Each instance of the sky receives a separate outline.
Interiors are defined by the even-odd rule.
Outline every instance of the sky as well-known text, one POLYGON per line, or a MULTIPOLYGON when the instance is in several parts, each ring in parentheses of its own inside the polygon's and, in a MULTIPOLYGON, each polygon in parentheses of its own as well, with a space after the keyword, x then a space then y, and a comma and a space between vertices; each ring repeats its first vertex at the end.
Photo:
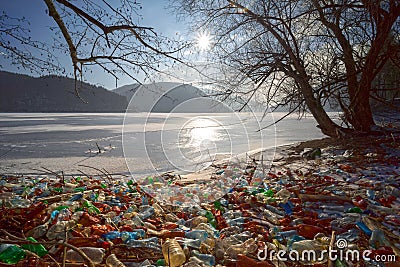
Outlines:
MULTIPOLYGON (((48 27, 55 24, 51 17, 46 14, 46 6, 42 0, 0 0, 0 14, 4 11, 10 16, 19 18, 24 17, 30 22, 30 26, 32 37, 43 41, 50 42, 52 33, 48 27)), ((169 0, 143 0, 139 1, 142 5, 140 12, 143 16, 143 26, 149 26, 154 28, 156 32, 160 32, 165 36, 174 36, 177 32, 185 35, 188 31, 186 22, 177 20, 176 16, 172 14, 171 10, 167 8, 169 0)), ((114 89, 116 85, 115 79, 111 76, 107 75, 98 69, 94 69, 94 74, 86 73, 84 79, 90 83, 103 86, 109 89, 114 89)), ((17 69, 17 67, 10 64, 2 55, 0 50, 0 65, 2 70, 13 72, 24 73, 29 74, 29 72, 17 69)), ((118 86, 133 83, 132 79, 122 76, 118 82, 118 86)), ((59 59, 64 64, 71 64, 71 59, 67 56, 60 56, 59 59)))

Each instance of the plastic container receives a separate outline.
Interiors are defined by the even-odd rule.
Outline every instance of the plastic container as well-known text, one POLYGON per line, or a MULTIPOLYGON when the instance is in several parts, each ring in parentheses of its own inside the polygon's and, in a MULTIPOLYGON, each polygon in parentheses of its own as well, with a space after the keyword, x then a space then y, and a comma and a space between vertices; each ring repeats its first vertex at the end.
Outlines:
POLYGON ((163 244, 162 248, 162 252, 167 264, 171 267, 177 267, 182 265, 186 261, 186 257, 183 250, 182 249, 178 242, 174 239, 167 239, 167 241, 163 244))
POLYGON ((48 239, 52 240, 57 239, 61 239, 61 240, 65 239, 65 234, 66 230, 68 232, 75 224, 76 223, 72 220, 68 221, 62 221, 55 224, 50 227, 46 235, 48 239))
POLYGON ((213 237, 218 238, 220 236, 220 232, 214 228, 210 225, 205 223, 200 223, 196 228, 196 229, 203 230, 208 231, 206 232, 210 235, 208 236, 215 236, 213 237))
POLYGON ((138 214, 139 218, 142 220, 147 220, 145 219, 150 218, 154 213, 155 215, 155 209, 152 207, 150 207, 148 208, 143 211, 139 213, 138 214))
MULTIPOLYGON (((48 254, 48 252, 44 246, 40 244, 22 244, 21 246, 22 248, 30 251, 34 253, 40 257, 44 256, 44 255, 48 254)), ((33 242, 37 242, 37 240, 32 237, 28 237, 27 240, 33 242)))
POLYGON ((204 230, 192 230, 192 231, 185 233, 185 237, 188 238, 192 239, 199 240, 202 242, 204 242, 208 237, 208 233, 204 230))
POLYGON ((2 244, 0 246, 0 262, 10 264, 15 264, 17 263, 25 257, 25 251, 19 247, 14 245, 2 244))
MULTIPOLYGON (((87 255, 87 257, 91 259, 95 264, 99 264, 102 262, 105 255, 105 249, 101 248, 93 247, 80 247, 80 250, 87 255)), ((76 251, 72 250, 68 250, 66 254, 66 260, 70 262, 85 262, 84 258, 78 253, 76 251)))
POLYGON ((115 254, 111 254, 107 257, 106 261, 106 265, 109 267, 126 267, 126 265, 121 262, 116 256, 115 254))
POLYGON ((192 255, 201 260, 202 264, 204 264, 208 266, 214 266, 215 264, 215 257, 213 255, 207 254, 202 254, 194 250, 192 251, 192 255))
POLYGON ((381 247, 386 246, 390 247, 390 243, 386 238, 384 232, 380 229, 375 229, 377 230, 373 230, 370 238, 369 241, 370 246, 376 249, 380 248, 381 247))

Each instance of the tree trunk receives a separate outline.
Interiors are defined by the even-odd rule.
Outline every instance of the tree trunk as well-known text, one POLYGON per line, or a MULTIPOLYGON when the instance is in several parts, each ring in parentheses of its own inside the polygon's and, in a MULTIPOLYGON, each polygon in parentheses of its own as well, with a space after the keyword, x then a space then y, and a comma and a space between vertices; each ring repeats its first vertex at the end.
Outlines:
POLYGON ((359 90, 357 90, 358 94, 354 95, 350 95, 350 99, 351 103, 349 107, 350 116, 349 117, 351 121, 350 122, 356 131, 367 132, 371 132, 371 126, 375 125, 373 118, 373 115, 371 109, 369 100, 370 98, 370 90, 371 82, 368 86, 368 81, 361 81, 359 85, 359 90))
POLYGON ((307 106, 319 125, 317 127, 321 129, 322 133, 326 135, 334 138, 338 138, 342 137, 344 129, 332 121, 332 120, 328 115, 319 101, 315 97, 311 85, 307 82, 303 80, 299 83, 301 91, 304 97, 307 106))

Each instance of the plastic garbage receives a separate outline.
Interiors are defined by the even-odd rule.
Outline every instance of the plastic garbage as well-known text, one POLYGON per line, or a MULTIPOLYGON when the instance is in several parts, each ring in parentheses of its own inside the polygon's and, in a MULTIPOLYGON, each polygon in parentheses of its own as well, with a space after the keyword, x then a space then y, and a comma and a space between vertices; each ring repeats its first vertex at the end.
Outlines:
POLYGON ((107 257, 106 261, 106 265, 109 267, 126 267, 126 265, 121 262, 116 256, 115 254, 111 254, 107 257))
POLYGON ((3 244, 1 244, 0 247, 0 262, 6 263, 9 264, 15 264, 17 263, 24 258, 26 254, 24 250, 19 247, 15 245, 3 244))
POLYGON ((163 244, 162 248, 162 252, 164 257, 167 264, 172 267, 176 267, 181 265, 186 262, 186 257, 181 247, 178 242, 174 239, 167 239, 165 243, 163 244))
POLYGON ((192 255, 201 260, 201 263, 206 265, 209 266, 214 266, 215 264, 215 257, 212 255, 206 254, 202 254, 198 252, 195 250, 193 250, 192 253, 192 255))
POLYGON ((208 233, 204 230, 193 230, 186 233, 185 232, 185 237, 187 238, 199 240, 203 242, 208 238, 208 233))
MULTIPOLYGON (((22 244, 21 246, 22 248, 32 252, 39 256, 39 257, 43 257, 44 255, 48 254, 48 252, 46 248, 43 245, 39 244, 22 244)), ((28 241, 37 243, 38 241, 32 237, 28 237, 27 239, 28 241)))
POLYGON ((46 237, 51 240, 57 239, 60 240, 64 240, 66 236, 67 235, 65 234, 70 235, 69 229, 70 230, 76 224, 75 221, 71 220, 69 221, 64 221, 58 222, 50 227, 47 232, 46 237))
MULTIPOLYGON (((80 247, 80 250, 84 253, 85 253, 88 258, 92 260, 94 264, 99 264, 102 262, 105 255, 105 249, 101 248, 93 247, 80 247)), ((66 260, 70 262, 85 262, 85 259, 76 251, 72 250, 68 250, 66 254, 66 260)))
POLYGON ((389 241, 386 238, 384 233, 381 229, 377 229, 372 231, 369 241, 370 246, 376 249, 377 249, 381 247, 386 246, 390 247, 391 246, 389 241))

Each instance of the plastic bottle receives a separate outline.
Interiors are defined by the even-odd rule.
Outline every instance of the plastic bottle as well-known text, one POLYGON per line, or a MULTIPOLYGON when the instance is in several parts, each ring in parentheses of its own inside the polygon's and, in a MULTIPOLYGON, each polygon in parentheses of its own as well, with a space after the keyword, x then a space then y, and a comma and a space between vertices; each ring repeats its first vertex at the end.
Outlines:
POLYGON ((167 264, 171 267, 177 267, 182 265, 186 261, 186 257, 181 247, 178 242, 174 239, 167 239, 165 243, 163 244, 162 248, 162 252, 167 264))
POLYGON ((138 231, 131 232, 123 231, 120 236, 124 243, 126 243, 130 240, 136 240, 145 236, 145 231, 141 229, 138 229, 138 231), (140 230, 142 231, 139 231, 140 230))
POLYGON ((234 211, 230 210, 224 213, 223 214, 222 216, 226 219, 232 219, 240 217, 242 217, 242 212, 240 211, 234 211))
POLYGON ((198 226, 201 223, 207 223, 208 221, 209 220, 205 217, 201 216, 197 216, 197 217, 192 218, 186 221, 184 224, 186 227, 194 228, 198 226))
POLYGON ((289 201, 285 203, 281 203, 280 206, 284 209, 286 214, 289 215, 291 215, 293 212, 292 207, 293 209, 293 204, 289 201))
POLYGON ((92 214, 99 214, 101 213, 99 209, 96 207, 89 201, 85 199, 82 199, 82 203, 83 207, 87 208, 87 211, 92 214))
POLYGON ((34 238, 38 238, 42 237, 47 233, 48 229, 48 223, 45 223, 45 224, 37 226, 34 228, 30 230, 25 234, 34 238))
POLYGON ((209 266, 214 266, 215 264, 215 257, 213 255, 207 254, 202 254, 198 252, 195 250, 193 250, 192 253, 192 255, 201 260, 202 263, 209 266))
POLYGON ((358 222, 357 221, 356 226, 359 228, 366 234, 369 236, 373 235, 372 234, 372 231, 362 222, 358 222))
POLYGON ((121 237, 121 233, 117 231, 113 231, 109 232, 105 234, 101 235, 102 238, 106 240, 113 240, 117 238, 120 238, 121 237))
POLYGON ((343 261, 339 259, 338 258, 335 262, 335 267, 348 267, 348 265, 343 261))
POLYGON ((157 250, 159 250, 160 249, 157 237, 152 237, 150 238, 138 240, 130 239, 124 243, 131 247, 136 247, 151 248, 157 250))
POLYGON ((121 262, 116 256, 115 254, 111 254, 107 257, 106 261, 106 265, 109 267, 126 267, 126 265, 121 262))
POLYGON ((258 249, 258 247, 254 239, 252 238, 251 238, 242 243, 231 245, 225 252, 225 256, 228 258, 236 259, 239 254, 250 254, 254 252, 258 249))
POLYGON ((391 246, 387 239, 386 238, 384 232, 380 229, 375 229, 377 230, 373 230, 370 238, 369 241, 370 246, 376 249, 377 249, 383 246, 387 246, 389 247, 391 246))
POLYGON ((201 240, 197 240, 185 238, 177 238, 176 241, 184 246, 193 248, 198 249, 199 249, 202 243, 202 241, 201 240))
MULTIPOLYGON (((80 251, 81 249, 83 253, 85 253, 87 257, 91 259, 95 264, 99 264, 102 262, 105 255, 105 249, 101 248, 93 247, 80 247, 80 251)), ((80 254, 73 250, 68 250, 66 254, 66 260, 72 262, 85 262, 84 258, 82 258, 80 254)))
POLYGON ((203 230, 208 231, 206 232, 210 235, 208 236, 215 236, 213 237, 218 238, 220 235, 219 231, 214 228, 210 225, 205 223, 200 223, 196 228, 196 229, 203 230))
POLYGON ((298 234, 296 230, 291 230, 287 231, 284 231, 275 233, 274 238, 275 238, 280 242, 281 242, 290 238, 294 236, 297 236, 298 234))
POLYGON ((276 196, 281 198, 281 202, 284 203, 288 202, 288 201, 290 197, 290 192, 286 189, 285 188, 281 189, 278 193, 277 191, 276 196))
POLYGON ((67 231, 72 228, 75 224, 75 221, 71 220, 69 221, 64 221, 58 222, 50 227, 46 235, 48 239, 52 240, 55 239, 65 239, 65 231, 67 231))
POLYGON ((347 231, 338 235, 337 234, 337 239, 344 239, 348 241, 349 242, 353 242, 359 239, 360 235, 360 230, 356 228, 352 228, 347 231))
POLYGON ((227 219, 226 221, 229 226, 239 226, 237 227, 243 228, 243 224, 245 223, 245 218, 243 217, 240 217, 232 219, 227 219))
POLYGON ((14 245, 5 244, 1 244, 0 247, 0 262, 6 263, 9 264, 15 264, 17 263, 25 257, 25 251, 19 247, 14 245))
POLYGON ((139 213, 138 214, 138 215, 141 220, 145 220, 150 217, 154 214, 155 214, 155 209, 152 207, 150 207, 146 209, 139 213))
POLYGON ((363 211, 358 207, 353 207, 348 209, 347 208, 346 213, 362 213, 363 211))
POLYGON ((269 210, 264 210, 263 213, 264 218, 271 222, 272 223, 276 225, 279 224, 279 220, 283 218, 283 216, 278 215, 274 213, 269 210))
POLYGON ((217 228, 217 223, 213 214, 209 211, 207 211, 205 215, 205 216, 210 224, 215 228, 217 228))
MULTIPOLYGON (((40 257, 44 256, 44 255, 48 254, 48 252, 44 246, 40 244, 22 244, 21 247, 34 253, 40 257)), ((32 237, 28 237, 27 240, 33 242, 37 242, 37 240, 32 237)))
POLYGON ((208 233, 204 230, 193 230, 189 232, 186 232, 185 235, 186 239, 187 238, 199 240, 204 241, 208 238, 208 233))

